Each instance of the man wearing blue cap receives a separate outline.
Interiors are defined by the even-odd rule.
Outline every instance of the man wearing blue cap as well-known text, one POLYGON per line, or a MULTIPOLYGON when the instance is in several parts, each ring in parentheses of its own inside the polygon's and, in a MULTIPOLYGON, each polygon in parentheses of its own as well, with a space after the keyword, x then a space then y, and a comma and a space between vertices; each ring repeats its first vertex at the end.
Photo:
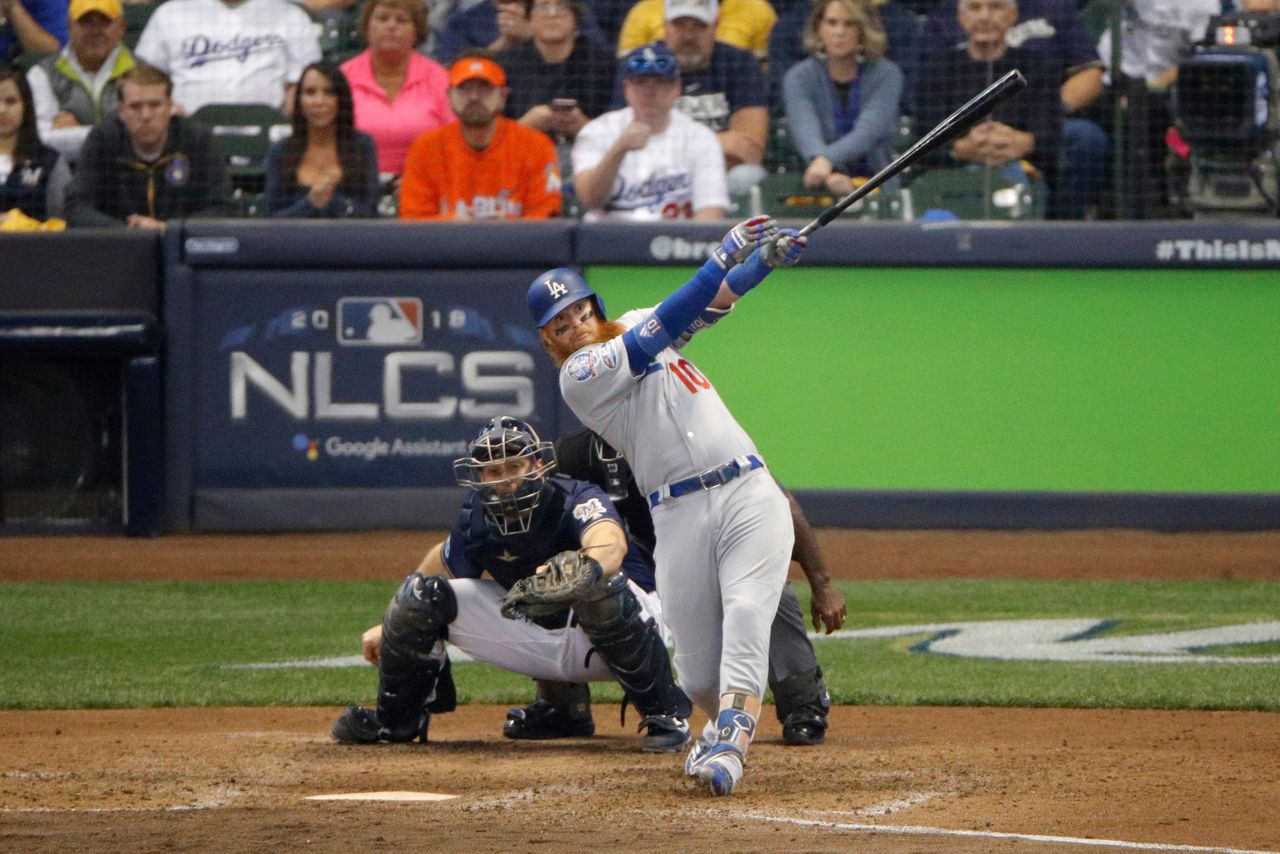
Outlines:
POLYGON ((713 132, 673 108, 681 92, 680 74, 675 55, 664 43, 656 42, 632 50, 624 59, 621 74, 627 108, 603 114, 582 128, 573 147, 573 189, 588 210, 585 220, 656 221, 666 219, 715 219, 724 217, 729 204, 726 186, 724 154, 713 132))

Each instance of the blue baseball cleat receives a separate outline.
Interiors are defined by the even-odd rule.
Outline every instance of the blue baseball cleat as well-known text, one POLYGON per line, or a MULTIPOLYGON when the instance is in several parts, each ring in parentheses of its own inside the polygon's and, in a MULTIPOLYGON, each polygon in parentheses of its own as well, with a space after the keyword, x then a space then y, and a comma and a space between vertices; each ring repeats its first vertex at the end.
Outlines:
POLYGON ((686 775, 691 777, 695 776, 695 767, 699 759, 707 753, 716 743, 718 734, 714 721, 709 720, 701 733, 694 742, 685 760, 684 768, 686 775))
POLYGON ((731 794, 743 775, 744 759, 740 751, 734 746, 720 742, 711 748, 693 764, 693 775, 709 784, 712 795, 723 796, 731 794))

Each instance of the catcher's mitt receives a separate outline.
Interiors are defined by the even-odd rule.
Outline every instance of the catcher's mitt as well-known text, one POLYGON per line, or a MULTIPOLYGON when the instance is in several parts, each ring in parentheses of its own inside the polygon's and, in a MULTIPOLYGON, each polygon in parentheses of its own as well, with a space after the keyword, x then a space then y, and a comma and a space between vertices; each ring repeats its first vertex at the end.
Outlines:
POLYGON ((574 604, 593 585, 602 577, 602 569, 598 561, 577 551, 563 551, 552 557, 547 563, 544 571, 522 579, 512 586, 500 602, 501 615, 509 619, 544 617, 558 612, 574 604))

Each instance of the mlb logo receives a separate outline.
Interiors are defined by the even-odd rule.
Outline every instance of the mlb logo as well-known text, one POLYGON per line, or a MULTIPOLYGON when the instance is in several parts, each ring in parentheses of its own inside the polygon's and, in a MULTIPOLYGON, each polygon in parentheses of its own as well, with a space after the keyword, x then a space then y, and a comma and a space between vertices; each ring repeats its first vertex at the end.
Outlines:
POLYGON ((340 344, 354 346, 390 346, 421 343, 423 335, 423 316, 421 300, 416 298, 382 297, 349 297, 339 299, 337 306, 337 339, 340 344))

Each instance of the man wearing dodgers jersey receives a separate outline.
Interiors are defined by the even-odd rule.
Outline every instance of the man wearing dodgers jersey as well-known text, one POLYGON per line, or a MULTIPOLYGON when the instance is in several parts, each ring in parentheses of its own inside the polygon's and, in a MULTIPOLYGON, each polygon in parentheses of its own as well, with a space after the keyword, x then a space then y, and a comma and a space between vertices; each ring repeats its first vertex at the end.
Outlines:
POLYGON ((174 82, 173 99, 187 116, 209 103, 259 103, 282 109, 293 102, 290 93, 306 66, 322 58, 319 42, 309 17, 296 4, 282 0, 169 0, 156 8, 140 37, 135 50, 137 56, 169 73, 174 82))
POLYGON ((680 74, 675 55, 660 41, 630 51, 619 70, 627 107, 604 114, 586 124, 578 134, 572 153, 572 187, 587 209, 586 221, 616 220, 651 221, 670 219, 714 219, 723 217, 729 205, 724 156, 714 133, 673 107, 681 94, 680 74))
POLYGON ((774 268, 794 264, 807 242, 793 230, 779 231, 770 217, 757 217, 734 226, 693 278, 654 308, 630 311, 609 323, 602 300, 575 271, 560 267, 540 275, 530 286, 527 303, 545 348, 560 367, 559 384, 565 401, 580 420, 629 459, 637 485, 647 495, 656 534, 657 588, 663 592, 664 615, 673 640, 680 686, 711 718, 685 759, 685 773, 706 782, 714 795, 729 795, 742 778, 747 751, 756 729, 766 684, 770 629, 786 579, 795 538, 787 499, 767 470, 751 439, 732 417, 709 379, 679 351, 689 335, 718 321, 774 268))

